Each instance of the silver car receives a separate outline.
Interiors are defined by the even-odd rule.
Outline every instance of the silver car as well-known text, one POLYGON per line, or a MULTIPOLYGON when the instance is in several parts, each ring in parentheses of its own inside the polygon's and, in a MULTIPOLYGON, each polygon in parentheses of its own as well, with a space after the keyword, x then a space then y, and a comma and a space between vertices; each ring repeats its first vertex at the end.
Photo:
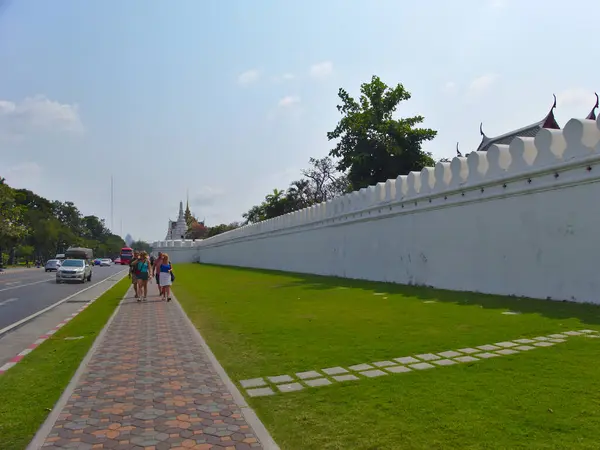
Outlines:
POLYGON ((53 271, 57 271, 61 264, 61 261, 57 259, 51 259, 46 262, 45 267, 45 272, 53 271))
POLYGON ((79 259, 65 259, 58 269, 56 275, 56 283, 60 283, 63 281, 78 281, 82 283, 86 281, 91 281, 92 275, 92 268, 87 260, 79 259))

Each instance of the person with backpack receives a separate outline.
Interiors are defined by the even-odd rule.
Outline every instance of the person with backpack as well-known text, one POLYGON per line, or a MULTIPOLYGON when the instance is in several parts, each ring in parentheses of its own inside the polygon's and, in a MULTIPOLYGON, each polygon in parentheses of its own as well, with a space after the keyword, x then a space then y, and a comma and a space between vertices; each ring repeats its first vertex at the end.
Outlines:
POLYGON ((139 254, 136 250, 133 255, 133 257, 129 264, 129 278, 131 279, 135 294, 134 298, 139 299, 138 285, 137 272, 137 263, 139 258, 139 254))
POLYGON ((138 301, 146 301, 147 297, 148 283, 150 274, 152 267, 146 251, 142 251, 136 265, 137 272, 136 276, 138 281, 138 301))

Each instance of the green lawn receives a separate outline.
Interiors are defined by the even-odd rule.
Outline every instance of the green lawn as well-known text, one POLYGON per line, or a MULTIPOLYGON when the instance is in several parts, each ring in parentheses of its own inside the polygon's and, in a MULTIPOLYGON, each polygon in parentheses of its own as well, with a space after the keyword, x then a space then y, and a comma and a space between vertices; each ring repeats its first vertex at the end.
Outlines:
MULTIPOLYGON (((600 307, 588 305, 475 294, 333 278, 194 264, 177 267, 176 295, 234 381, 310 370, 372 362, 422 353, 436 352, 586 328, 600 330, 600 307), (501 315, 507 310, 520 311, 520 315, 501 315)), ((594 364, 600 354, 600 339, 573 337, 555 346, 472 363, 356 381, 272 396, 248 399, 283 449, 597 449, 600 432, 600 391, 596 388, 600 377, 594 364)))
POLYGON ((21 450, 25 448, 44 421, 66 387, 97 336, 102 329, 131 284, 129 279, 125 278, 115 285, 19 363, 0 377, 0 450, 21 450), (63 338, 85 336, 78 340, 67 340, 63 338))

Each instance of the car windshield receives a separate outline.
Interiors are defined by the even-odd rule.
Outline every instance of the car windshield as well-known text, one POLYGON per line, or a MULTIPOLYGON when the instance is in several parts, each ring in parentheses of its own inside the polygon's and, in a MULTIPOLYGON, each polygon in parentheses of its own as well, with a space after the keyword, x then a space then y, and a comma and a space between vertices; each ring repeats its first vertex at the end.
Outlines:
POLYGON ((51 264, 49 265, 56 264, 58 263, 58 260, 48 260, 46 264, 51 264))
POLYGON ((64 267, 83 267, 84 265, 84 261, 82 260, 65 260, 62 265, 64 267))

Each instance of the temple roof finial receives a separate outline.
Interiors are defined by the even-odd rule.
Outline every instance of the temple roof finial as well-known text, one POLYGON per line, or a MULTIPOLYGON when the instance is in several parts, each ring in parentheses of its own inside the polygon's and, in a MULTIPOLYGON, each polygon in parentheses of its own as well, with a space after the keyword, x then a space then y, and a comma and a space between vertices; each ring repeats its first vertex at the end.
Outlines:
POLYGON ((557 98, 555 94, 553 94, 554 101, 553 104, 552 109, 551 107, 552 110, 556 108, 557 104, 557 98))
POLYGON ((485 133, 483 132, 482 125, 483 125, 481 121, 480 126, 480 135, 485 137, 485 133))
POLYGON ((459 142, 457 142, 456 147, 456 153, 458 157, 462 157, 463 156, 459 149, 459 142))
POLYGON ((586 119, 591 120, 596 120, 597 118, 595 111, 596 109, 600 107, 599 101, 599 97, 597 93, 594 93, 595 97, 596 97, 596 101, 594 106, 586 118, 586 119))

